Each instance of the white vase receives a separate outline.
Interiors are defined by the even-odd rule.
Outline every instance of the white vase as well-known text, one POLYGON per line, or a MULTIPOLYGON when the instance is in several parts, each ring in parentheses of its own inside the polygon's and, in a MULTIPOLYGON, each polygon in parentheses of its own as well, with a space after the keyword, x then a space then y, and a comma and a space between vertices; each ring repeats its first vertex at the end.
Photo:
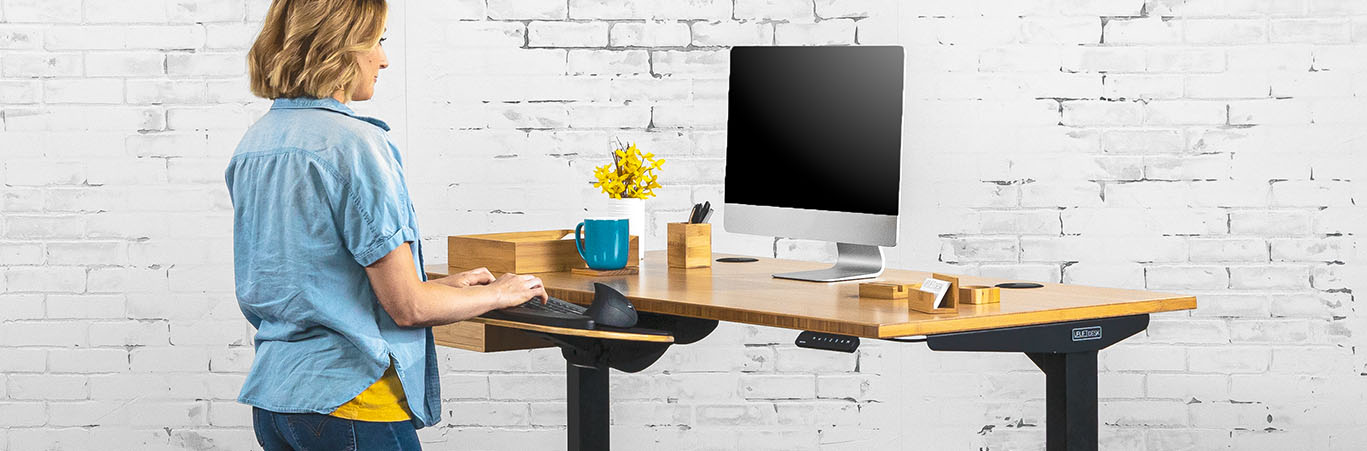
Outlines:
POLYGON ((636 198, 610 199, 607 202, 603 215, 604 217, 615 218, 626 218, 629 222, 629 235, 638 236, 641 244, 639 248, 641 251, 638 255, 638 261, 644 261, 644 245, 645 208, 643 199, 636 198))

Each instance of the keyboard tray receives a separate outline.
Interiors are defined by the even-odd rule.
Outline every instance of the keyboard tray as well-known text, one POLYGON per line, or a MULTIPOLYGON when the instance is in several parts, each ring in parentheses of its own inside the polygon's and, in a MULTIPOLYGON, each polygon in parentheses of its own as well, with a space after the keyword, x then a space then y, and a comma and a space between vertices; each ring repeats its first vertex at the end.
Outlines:
POLYGON ((466 321, 490 325, 543 333, 572 336, 629 341, 664 343, 674 343, 673 336, 667 332, 650 329, 630 328, 623 329, 617 328, 582 329, 555 327, 538 324, 518 322, 480 317, 476 317, 466 321))

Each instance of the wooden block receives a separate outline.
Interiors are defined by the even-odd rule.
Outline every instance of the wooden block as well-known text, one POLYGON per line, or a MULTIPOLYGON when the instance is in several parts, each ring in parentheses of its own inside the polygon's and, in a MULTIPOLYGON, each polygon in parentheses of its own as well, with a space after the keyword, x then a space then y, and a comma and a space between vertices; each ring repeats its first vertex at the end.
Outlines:
POLYGON ((908 305, 909 309, 919 312, 933 314, 944 314, 957 313, 959 294, 959 281, 957 277, 939 274, 932 274, 933 278, 949 282, 951 287, 945 292, 944 307, 936 308, 935 294, 919 290, 909 290, 908 305))
POLYGON ((960 287, 960 301, 966 304, 978 305, 1000 303, 1000 288, 988 286, 974 285, 969 285, 960 287))
MULTIPOLYGON (((518 274, 567 271, 576 268, 588 268, 579 255, 573 239, 563 240, 563 236, 573 233, 572 229, 484 234, 455 236, 448 236, 448 264, 451 268, 468 269, 486 267, 496 276, 506 273, 518 274)), ((639 265, 639 236, 630 236, 628 267, 639 265)))
POLYGON ((906 284, 890 282, 868 282, 859 284, 859 296, 866 298, 891 299, 907 299, 910 291, 919 289, 920 283, 906 284))
POLYGON ((640 269, 639 266, 629 266, 624 268, 616 270, 596 270, 588 268, 577 268, 571 269, 571 273, 579 275, 594 277, 620 276, 623 275, 636 275, 640 273, 640 269))
POLYGON ((705 268, 711 266, 711 223, 694 224, 688 223, 668 223, 667 228, 667 237, 668 241, 667 252, 668 266, 672 268, 705 268))

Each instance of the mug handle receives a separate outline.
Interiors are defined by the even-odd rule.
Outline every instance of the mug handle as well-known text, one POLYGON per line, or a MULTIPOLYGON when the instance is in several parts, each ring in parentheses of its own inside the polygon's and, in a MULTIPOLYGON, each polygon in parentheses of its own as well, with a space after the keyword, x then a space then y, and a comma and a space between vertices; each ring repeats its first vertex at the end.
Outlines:
POLYGON ((587 261, 588 259, 585 255, 583 231, 585 224, 584 222, 580 222, 576 227, 574 240, 575 240, 576 249, 583 260, 587 261))

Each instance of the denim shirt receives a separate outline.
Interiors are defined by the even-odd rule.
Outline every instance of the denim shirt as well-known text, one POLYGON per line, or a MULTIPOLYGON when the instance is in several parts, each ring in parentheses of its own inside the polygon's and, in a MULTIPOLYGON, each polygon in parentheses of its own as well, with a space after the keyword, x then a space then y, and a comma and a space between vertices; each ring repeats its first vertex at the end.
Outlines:
POLYGON ((335 99, 276 99, 270 111, 247 131, 224 173, 234 208, 234 256, 236 293, 242 313, 257 330, 254 340, 255 358, 237 401, 279 413, 328 413, 355 397, 378 379, 393 361, 417 427, 431 426, 440 420, 440 392, 434 340, 430 328, 400 328, 381 306, 363 269, 405 242, 410 243, 419 277, 426 280, 417 221, 408 193, 400 152, 388 137, 388 125, 377 119, 360 116, 335 99))

